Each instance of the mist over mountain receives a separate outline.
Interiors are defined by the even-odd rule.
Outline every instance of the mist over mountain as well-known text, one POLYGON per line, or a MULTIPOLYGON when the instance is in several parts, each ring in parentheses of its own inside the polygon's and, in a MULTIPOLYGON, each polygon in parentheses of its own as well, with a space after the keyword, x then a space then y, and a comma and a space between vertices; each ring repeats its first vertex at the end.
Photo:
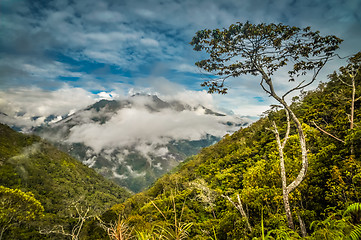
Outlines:
POLYGON ((188 156, 197 154, 201 148, 211 145, 220 140, 226 133, 231 133, 248 124, 249 120, 227 115, 199 105, 192 105, 176 100, 164 101, 154 95, 135 94, 127 99, 119 100, 101 100, 87 107, 68 116, 62 117, 60 121, 54 122, 34 128, 33 132, 51 141, 67 152, 81 161, 88 166, 93 168, 106 177, 111 179, 135 192, 139 191, 150 185, 155 179, 174 168, 188 156))

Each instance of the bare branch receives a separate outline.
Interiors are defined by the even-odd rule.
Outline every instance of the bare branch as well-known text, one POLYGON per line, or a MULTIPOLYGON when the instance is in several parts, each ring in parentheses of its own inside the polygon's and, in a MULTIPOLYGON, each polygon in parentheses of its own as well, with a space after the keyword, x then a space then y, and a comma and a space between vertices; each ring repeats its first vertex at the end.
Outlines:
POLYGON ((64 227, 61 225, 57 225, 52 228, 53 229, 48 230, 42 229, 38 232, 41 234, 60 234, 65 236, 69 236, 73 237, 73 235, 69 233, 65 232, 64 227))
POLYGON ((337 79, 341 81, 344 85, 346 85, 350 87, 352 87, 352 84, 349 84, 344 81, 338 76, 337 75, 337 79))
POLYGON ((250 232, 252 232, 252 228, 250 224, 247 216, 243 208, 243 206, 241 202, 239 194, 237 194, 237 196, 238 204, 237 204, 234 202, 233 201, 230 197, 222 194, 221 196, 227 199, 241 214, 243 218, 245 218, 246 223, 248 228, 250 232))
POLYGON ((265 92, 271 95, 272 95, 271 92, 266 89, 263 84, 264 80, 263 78, 260 83, 261 86, 265 92))
POLYGON ((289 94, 294 91, 298 90, 303 89, 312 84, 316 79, 319 73, 328 60, 328 58, 327 58, 321 63, 323 64, 316 69, 318 70, 314 69, 314 73, 312 79, 306 84, 302 85, 305 81, 305 80, 300 83, 299 85, 294 88, 293 88, 287 92, 282 96, 282 100, 283 99, 289 94))
POLYGON ((310 123, 313 123, 317 129, 318 129, 322 132, 330 136, 339 141, 343 143, 344 143, 346 142, 329 133, 321 128, 313 121, 310 123))
POLYGON ((290 123, 289 112, 285 109, 286 114, 287 118, 287 126, 286 133, 284 139, 284 140, 281 146, 283 147, 281 148, 284 148, 289 137, 290 129, 290 123))
POLYGON ((302 85, 306 80, 304 80, 300 82, 296 87, 291 89, 282 96, 282 99, 286 99, 284 98, 290 93, 296 90, 303 89, 303 87, 301 87, 302 85))
POLYGON ((289 202, 289 192, 287 187, 287 183, 286 172, 285 167, 284 154, 283 150, 287 141, 289 133, 290 124, 288 111, 286 111, 287 113, 287 127, 286 136, 282 144, 281 145, 281 141, 277 126, 274 120, 273 122, 272 122, 276 139, 279 155, 280 164, 280 168, 282 187, 282 191, 285 210, 288 224, 291 229, 294 229, 294 227, 292 215, 289 202))
POLYGON ((84 211, 83 208, 78 206, 78 202, 74 202, 72 207, 74 207, 77 213, 78 217, 77 216, 78 221, 77 222, 73 227, 70 232, 65 231, 64 226, 62 225, 55 225, 52 229, 48 230, 43 229, 39 230, 40 235, 41 234, 60 234, 64 236, 70 236, 72 240, 78 240, 83 226, 86 220, 90 218, 95 216, 96 215, 89 216, 90 207, 87 207, 84 211))

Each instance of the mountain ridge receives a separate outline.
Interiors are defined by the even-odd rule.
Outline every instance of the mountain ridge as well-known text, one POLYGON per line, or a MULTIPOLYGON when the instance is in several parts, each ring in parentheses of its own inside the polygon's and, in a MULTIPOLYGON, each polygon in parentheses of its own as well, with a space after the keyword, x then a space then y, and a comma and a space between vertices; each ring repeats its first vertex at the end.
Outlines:
POLYGON ((61 149, 67 152, 87 165, 95 169, 104 176, 133 191, 137 192, 147 187, 156 179, 176 166, 187 157, 198 153, 200 149, 219 141, 224 134, 231 132, 248 123, 242 119, 226 115, 205 107, 199 104, 194 106, 178 101, 164 101, 155 95, 136 94, 127 99, 117 100, 101 100, 54 123, 32 129, 34 133, 51 141, 61 149), (214 128, 209 132, 207 124, 214 128))

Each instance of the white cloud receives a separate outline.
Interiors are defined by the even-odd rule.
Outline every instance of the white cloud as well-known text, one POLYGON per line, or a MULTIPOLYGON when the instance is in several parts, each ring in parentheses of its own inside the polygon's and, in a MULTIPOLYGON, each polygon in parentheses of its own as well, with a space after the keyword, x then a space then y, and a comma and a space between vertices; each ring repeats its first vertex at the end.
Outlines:
POLYGON ((203 106, 207 108, 214 109, 218 110, 217 104, 214 100, 214 95, 208 94, 205 90, 201 91, 194 91, 186 90, 184 91, 180 91, 173 94, 166 94, 166 93, 162 95, 162 98, 169 101, 176 100, 180 100, 192 106, 202 105, 203 106))
POLYGON ((156 40, 149 38, 144 38, 140 40, 140 43, 146 46, 153 47, 157 47, 159 46, 159 42, 156 40))
POLYGON ((8 124, 28 127, 37 126, 43 123, 46 117, 53 115, 58 119, 60 119, 62 115, 70 114, 77 110, 79 110, 95 102, 98 96, 80 88, 72 88, 67 87, 52 91, 48 91, 36 88, 27 88, 9 89, 6 91, 0 91, 0 112, 7 114, 7 117, 1 115, 1 121, 8 124))
POLYGON ((156 14, 150 10, 149 9, 139 8, 135 10, 135 13, 142 17, 144 17, 148 19, 151 19, 157 17, 157 14, 156 14))
POLYGON ((178 64, 176 63, 173 67, 173 69, 180 72, 191 73, 200 73, 200 69, 194 65, 186 64, 187 63, 182 63, 178 64))
POLYGON ((119 94, 118 94, 114 92, 101 92, 97 94, 99 97, 99 99, 103 99, 110 100, 115 99, 119 97, 119 94))
POLYGON ((266 105, 263 105, 256 104, 252 105, 247 105, 239 106, 238 108, 234 108, 233 110, 235 114, 242 116, 251 116, 249 117, 259 116, 264 112, 270 109, 270 106, 266 105))
POLYGON ((199 140, 203 138, 208 134, 221 137, 229 131, 234 131, 235 129, 219 122, 234 121, 235 119, 231 117, 219 117, 212 115, 206 115, 202 114, 198 111, 185 111, 179 112, 167 109, 160 112, 152 112, 140 106, 136 108, 126 108, 122 109, 108 121, 101 125, 97 123, 91 123, 75 126, 71 129, 71 133, 68 140, 70 142, 82 142, 91 147, 97 152, 103 149, 137 145, 148 145, 148 148, 154 150, 154 146, 167 143, 170 139, 179 140, 183 139, 192 140, 199 140))
POLYGON ((106 10, 102 10, 93 12, 92 13, 91 15, 85 15, 86 20, 89 21, 93 22, 98 24, 99 22, 108 24, 111 23, 117 23, 121 22, 125 20, 125 17, 120 13, 116 11, 106 10))
POLYGON ((185 86, 174 82, 169 81, 169 80, 164 77, 154 76, 149 76, 151 77, 143 78, 139 78, 135 80, 135 83, 137 87, 138 85, 138 89, 148 89, 149 93, 154 94, 159 93, 157 94, 164 95, 173 95, 176 93, 180 92, 185 91, 185 86))
POLYGON ((42 65, 35 65, 27 63, 22 63, 22 68, 34 77, 49 79, 54 79, 58 77, 81 77, 83 73, 77 72, 73 72, 66 69, 69 68, 69 65, 56 61, 50 63, 46 63, 42 65))

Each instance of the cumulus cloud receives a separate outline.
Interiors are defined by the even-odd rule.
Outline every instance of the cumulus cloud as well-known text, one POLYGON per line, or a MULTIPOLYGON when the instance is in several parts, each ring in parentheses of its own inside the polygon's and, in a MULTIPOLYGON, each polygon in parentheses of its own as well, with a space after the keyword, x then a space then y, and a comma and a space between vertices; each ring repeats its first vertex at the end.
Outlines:
MULTIPOLYGON (((167 108, 159 108, 157 100, 153 102, 152 97, 139 95, 135 97, 126 97, 115 90, 110 92, 102 91, 98 93, 93 93, 80 88, 72 88, 68 86, 54 91, 48 91, 37 88, 26 88, 9 89, 5 91, 0 91, 0 121, 9 125, 20 127, 25 131, 32 127, 41 125, 47 121, 50 125, 59 123, 65 117, 70 116, 67 120, 72 119, 76 125, 70 128, 70 136, 65 140, 72 143, 81 142, 93 148, 96 153, 106 150, 131 146, 146 157, 151 164, 152 160, 148 157, 150 153, 155 156, 165 156, 169 150, 163 146, 171 140, 200 140, 209 135, 220 137, 227 133, 235 131, 238 127, 226 125, 227 122, 241 123, 243 121, 232 116, 218 116, 205 114, 204 106, 217 112, 222 112, 216 106, 213 96, 203 91, 192 91, 183 89, 181 85, 173 83, 164 78, 159 79, 153 78, 151 79, 143 79, 148 85, 147 93, 158 94, 162 100, 169 103, 176 102, 189 105, 183 111, 167 108), (107 100, 131 100, 130 105, 125 105, 118 112, 93 110, 79 111, 102 99, 107 100), (93 119, 102 119, 106 119, 105 123, 94 122, 93 119)), ((57 141, 60 135, 63 142, 65 127, 58 134, 44 137, 57 141)), ((89 165, 94 164, 94 159, 89 157, 89 165)), ((129 92, 133 94, 138 92, 129 92)))

